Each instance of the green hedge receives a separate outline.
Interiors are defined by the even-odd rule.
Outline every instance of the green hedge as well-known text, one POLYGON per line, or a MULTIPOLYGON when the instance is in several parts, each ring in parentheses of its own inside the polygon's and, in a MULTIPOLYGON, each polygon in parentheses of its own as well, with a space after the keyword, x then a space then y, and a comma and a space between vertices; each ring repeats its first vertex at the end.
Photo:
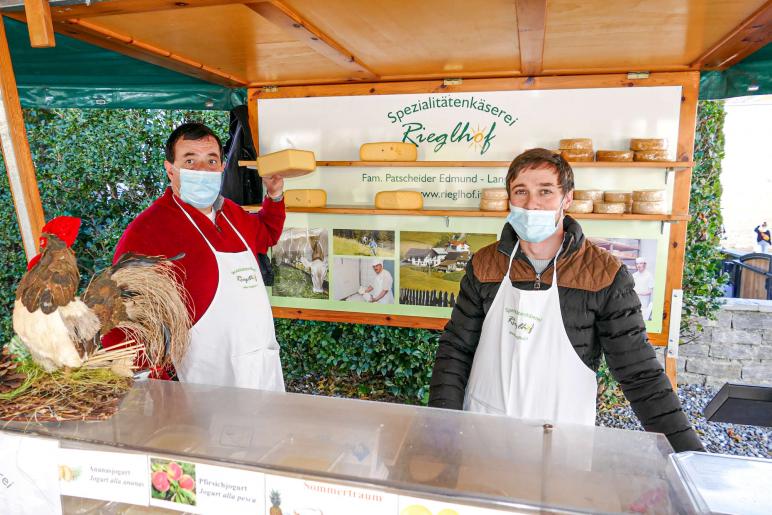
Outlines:
POLYGON ((685 336, 701 329, 697 320, 715 318, 724 294, 723 288, 728 279, 722 272, 723 255, 720 251, 720 240, 723 223, 721 208, 721 164, 724 157, 724 128, 725 114, 723 101, 701 101, 698 110, 694 155, 695 165, 693 172, 689 213, 691 217, 687 230, 683 283, 684 299, 681 330, 685 336))
POLYGON ((321 378, 339 378, 328 388, 321 391, 326 393, 373 398, 384 398, 412 404, 426 404, 428 400, 428 387, 440 332, 418 329, 281 319, 276 319, 277 338, 281 346, 283 367, 287 381, 310 381, 321 378))

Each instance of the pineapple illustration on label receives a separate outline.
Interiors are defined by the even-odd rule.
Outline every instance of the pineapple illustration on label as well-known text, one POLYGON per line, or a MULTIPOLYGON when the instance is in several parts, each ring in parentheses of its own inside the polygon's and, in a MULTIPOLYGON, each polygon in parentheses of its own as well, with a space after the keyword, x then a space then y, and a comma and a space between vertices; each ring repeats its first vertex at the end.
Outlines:
POLYGON ((276 490, 272 490, 270 494, 270 501, 272 505, 269 511, 270 515, 283 515, 282 511, 280 507, 281 501, 280 493, 276 490))
POLYGON ((80 468, 73 469, 66 465, 59 465, 59 479, 62 481, 72 481, 78 478, 80 474, 80 468))

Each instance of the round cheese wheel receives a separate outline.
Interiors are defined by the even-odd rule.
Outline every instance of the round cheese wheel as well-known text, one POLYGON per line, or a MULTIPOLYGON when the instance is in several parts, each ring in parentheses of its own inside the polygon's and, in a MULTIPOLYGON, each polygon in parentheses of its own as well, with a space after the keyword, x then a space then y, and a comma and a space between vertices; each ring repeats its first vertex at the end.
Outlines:
POLYGON ((575 138, 571 139, 561 139, 559 142, 559 149, 563 150, 570 149, 579 149, 592 150, 592 140, 589 138, 575 138))
POLYGON ((616 203, 598 202, 594 202, 594 213, 615 214, 623 214, 625 211, 625 203, 616 203))
POLYGON ((663 161, 669 161, 668 151, 664 150, 646 150, 644 151, 635 151, 634 156, 634 160, 640 162, 663 161))
POLYGON ((650 139, 634 138, 630 140, 630 149, 635 151, 656 150, 665 150, 667 147, 667 141, 664 139, 650 139))
POLYGON ((601 190, 574 190, 574 194, 573 196, 574 200, 589 200, 602 202, 604 198, 604 192, 601 190))
POLYGON ((509 203, 508 199, 488 199, 482 198, 480 204, 480 209, 486 211, 507 211, 509 208, 509 203))
POLYGON ((633 203, 632 212, 638 214, 665 214, 667 211, 666 207, 665 202, 661 201, 648 202, 644 201, 634 201, 633 203))
POLYGON ((596 161, 615 162, 626 162, 633 161, 634 153, 633 151, 627 150, 618 151, 616 150, 598 150, 596 153, 596 161))
POLYGON ((660 201, 665 201, 665 189, 648 189, 646 190, 639 190, 633 191, 632 196, 632 201, 643 201, 647 202, 660 201))
POLYGON ((507 200, 508 198, 507 190, 504 188, 484 188, 482 191, 482 199, 499 200, 503 199, 507 200))
POLYGON ((632 197, 632 193, 628 191, 605 191, 603 199, 605 202, 616 203, 632 203, 633 199, 632 197))
POLYGON ((594 204, 592 200, 588 200, 574 199, 571 204, 565 212, 572 213, 592 213, 593 211, 594 204))
POLYGON ((590 149, 591 150, 579 149, 563 149, 560 153, 562 157, 566 160, 570 162, 590 162, 594 161, 594 152, 590 149))

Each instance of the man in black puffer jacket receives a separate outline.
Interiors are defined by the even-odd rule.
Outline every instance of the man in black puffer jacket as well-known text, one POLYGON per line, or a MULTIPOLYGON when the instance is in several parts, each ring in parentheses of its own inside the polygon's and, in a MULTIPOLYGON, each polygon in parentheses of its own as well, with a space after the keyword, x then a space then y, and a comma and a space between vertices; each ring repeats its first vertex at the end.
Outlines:
MULTIPOLYGON (((626 267, 612 255, 588 241, 577 221, 561 213, 571 202, 573 191, 573 172, 563 157, 543 149, 532 149, 517 157, 510 167, 506 183, 511 206, 521 205, 526 220, 533 225, 532 210, 557 213, 557 220, 552 216, 552 234, 543 242, 537 237, 524 238, 526 234, 538 234, 514 220, 517 207, 511 207, 510 223, 505 225, 499 241, 478 251, 467 266, 456 305, 441 337, 432 376, 429 405, 435 407, 504 413, 481 402, 482 409, 475 409, 474 398, 470 404, 468 395, 474 381, 473 363, 483 363, 481 336, 488 347, 484 370, 476 370, 476 376, 493 375, 499 381, 485 391, 494 392, 502 386, 505 398, 508 385, 524 381, 516 376, 518 368, 512 365, 509 375, 494 363, 500 354, 508 360, 507 347, 532 343, 510 331, 515 340, 499 329, 502 317, 500 287, 507 287, 507 295, 518 295, 517 291, 549 290, 552 282, 554 258, 558 247, 557 274, 560 320, 544 318, 542 325, 552 325, 538 344, 543 345, 556 341, 554 324, 563 324, 567 341, 588 369, 576 371, 587 393, 603 354, 614 377, 620 385, 645 430, 664 433, 676 452, 704 449, 686 417, 647 337, 639 300, 634 290, 634 282, 626 267), (513 290, 503 281, 508 269, 513 290), (552 240, 548 254, 537 255, 552 240), (514 226, 520 227, 524 235, 521 239, 514 226), (493 343, 495 350, 491 361, 489 349, 493 343), (508 266, 517 243, 519 249, 508 266), (508 340, 498 347, 498 339, 508 340)), ((593 420, 594 406, 588 407, 590 393, 584 394, 584 420, 593 420)), ((516 407, 505 414, 530 418, 516 407)), ((561 380, 563 391, 551 394, 557 398, 572 387, 561 380)), ((516 400, 507 399, 510 405, 529 402, 513 394, 516 400)), ((540 398, 538 402, 560 404, 560 399, 540 398)), ((580 364, 569 362, 568 367, 582 368, 580 364)), ((505 312, 521 314, 517 309, 509 308, 505 312)), ((552 365, 549 358, 543 370, 547 371, 552 365)), ((526 323, 526 337, 533 327, 526 323)), ((525 314, 525 321, 538 318, 525 314)))

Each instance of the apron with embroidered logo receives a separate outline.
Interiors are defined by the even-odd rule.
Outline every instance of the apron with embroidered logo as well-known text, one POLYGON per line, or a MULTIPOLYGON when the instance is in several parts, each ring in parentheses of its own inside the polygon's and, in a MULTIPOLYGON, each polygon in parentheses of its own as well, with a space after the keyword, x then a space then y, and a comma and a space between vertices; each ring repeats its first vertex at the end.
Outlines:
POLYGON ((505 415, 517 418, 563 423, 591 425, 595 424, 597 383, 595 373, 582 362, 573 347, 566 333, 561 314, 557 283, 557 255, 555 261, 551 286, 548 290, 521 290, 513 286, 509 278, 509 273, 519 242, 511 254, 508 267, 494 300, 484 320, 465 395, 464 410, 505 415))
POLYGON ((215 257, 218 270, 218 285, 213 299, 206 311, 190 330, 191 339, 187 352, 181 363, 175 364, 180 381, 203 384, 280 391, 285 391, 278 347, 276 339, 270 304, 257 261, 242 235, 222 212, 223 217, 244 245, 245 251, 230 253, 216 251, 191 216, 174 200, 202 237, 215 257))

